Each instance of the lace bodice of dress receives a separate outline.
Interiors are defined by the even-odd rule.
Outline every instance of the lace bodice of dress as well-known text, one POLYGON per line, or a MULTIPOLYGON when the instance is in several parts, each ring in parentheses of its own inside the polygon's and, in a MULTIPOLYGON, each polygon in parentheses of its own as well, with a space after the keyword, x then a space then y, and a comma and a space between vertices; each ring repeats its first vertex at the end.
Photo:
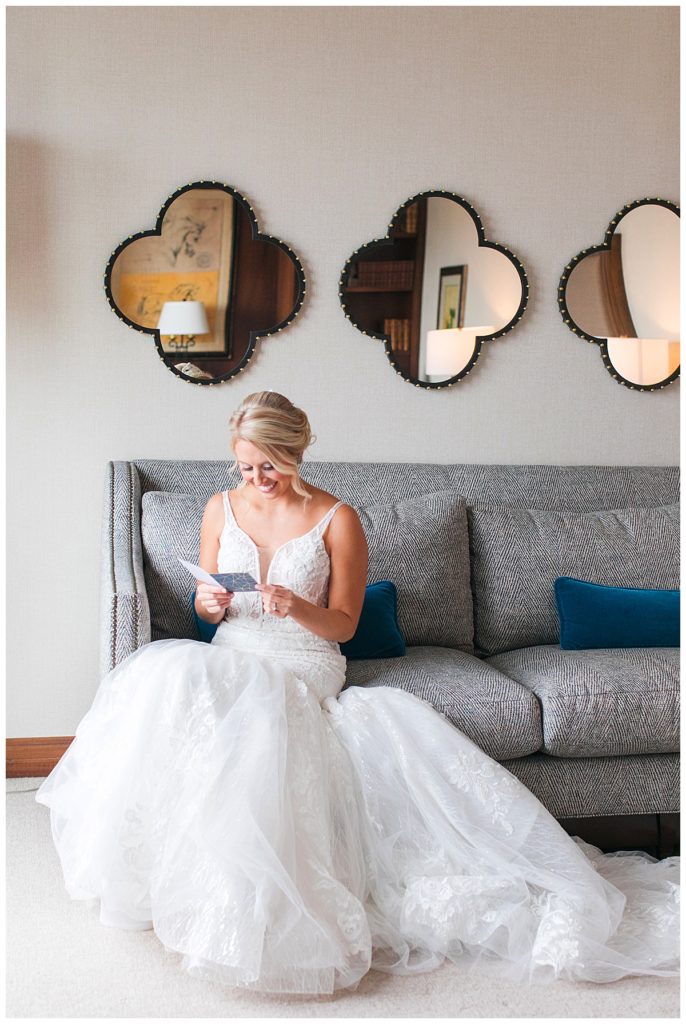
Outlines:
MULTIPOLYGON (((258 581, 284 586, 311 603, 324 608, 327 604, 330 569, 330 559, 323 539, 327 526, 342 502, 338 501, 310 531, 283 544, 274 552, 265 580, 261 579, 259 548, 236 521, 227 491, 223 495, 225 523, 221 536, 218 557, 218 572, 250 572, 258 581)), ((217 632, 217 641, 227 640, 237 629, 258 631, 262 648, 275 644, 296 649, 339 651, 338 645, 315 635, 290 617, 282 618, 264 612, 260 593, 236 593, 217 632)))

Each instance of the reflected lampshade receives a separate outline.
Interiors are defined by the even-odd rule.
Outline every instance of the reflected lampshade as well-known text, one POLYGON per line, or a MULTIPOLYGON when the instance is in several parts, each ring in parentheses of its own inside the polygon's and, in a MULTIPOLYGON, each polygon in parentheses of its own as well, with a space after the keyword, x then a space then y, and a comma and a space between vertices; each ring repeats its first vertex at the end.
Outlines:
POLYGON ((157 327, 161 335, 200 335, 209 333, 209 327, 204 305, 201 301, 171 301, 164 303, 157 327))
POLYGON ((476 337, 492 334, 495 328, 489 326, 479 326, 475 327, 442 329, 427 332, 426 363, 426 376, 448 378, 457 375, 465 368, 474 355, 476 337))

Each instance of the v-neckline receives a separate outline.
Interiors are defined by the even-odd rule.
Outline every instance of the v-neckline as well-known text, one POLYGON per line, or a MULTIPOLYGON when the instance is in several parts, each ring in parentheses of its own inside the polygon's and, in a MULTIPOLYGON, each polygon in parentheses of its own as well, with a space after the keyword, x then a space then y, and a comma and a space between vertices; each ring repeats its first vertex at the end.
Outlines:
POLYGON ((260 549, 251 536, 238 524, 231 501, 230 493, 227 489, 226 494, 226 501, 235 527, 249 542, 252 546, 256 555, 259 580, 260 584, 265 584, 269 582, 269 575, 274 561, 277 555, 283 548, 297 540, 302 539, 306 537, 317 529, 327 517, 331 511, 342 503, 338 502, 329 509, 312 528, 304 533, 288 540, 279 545, 274 551, 271 558, 266 572, 264 582, 262 579, 262 569, 260 559, 260 549))

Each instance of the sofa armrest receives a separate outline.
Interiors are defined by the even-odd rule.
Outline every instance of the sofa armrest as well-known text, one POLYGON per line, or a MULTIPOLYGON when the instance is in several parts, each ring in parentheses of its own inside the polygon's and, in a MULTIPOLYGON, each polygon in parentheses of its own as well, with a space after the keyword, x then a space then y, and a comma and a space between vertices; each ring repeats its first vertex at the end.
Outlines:
POLYGON ((145 586, 141 532, 141 487, 136 467, 131 462, 111 462, 107 465, 103 510, 101 571, 100 648, 100 667, 102 677, 126 657, 151 639, 149 604, 145 586))

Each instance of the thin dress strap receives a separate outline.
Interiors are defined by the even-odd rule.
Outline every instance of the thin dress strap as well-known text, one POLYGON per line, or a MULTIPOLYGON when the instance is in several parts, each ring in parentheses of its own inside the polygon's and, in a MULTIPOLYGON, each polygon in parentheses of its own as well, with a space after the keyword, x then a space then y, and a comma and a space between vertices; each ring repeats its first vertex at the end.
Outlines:
POLYGON ((334 515, 338 508, 345 504, 343 501, 338 501, 326 514, 315 528, 321 530, 323 533, 334 515))
POLYGON ((228 495, 230 491, 226 490, 222 493, 225 516, 225 524, 235 524, 235 519, 228 495))

